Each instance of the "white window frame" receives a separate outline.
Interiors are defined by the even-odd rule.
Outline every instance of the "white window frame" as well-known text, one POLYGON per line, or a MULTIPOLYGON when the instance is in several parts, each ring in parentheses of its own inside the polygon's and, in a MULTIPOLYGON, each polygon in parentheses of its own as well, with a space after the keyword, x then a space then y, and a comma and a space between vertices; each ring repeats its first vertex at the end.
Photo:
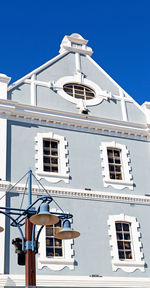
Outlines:
POLYGON ((133 190, 133 181, 132 179, 133 177, 131 173, 132 167, 131 169, 130 163, 131 161, 129 157, 129 152, 126 146, 126 145, 121 144, 114 141, 110 142, 102 142, 100 146, 101 156, 102 173, 104 185, 104 187, 108 187, 110 184, 113 188, 118 189, 123 189, 127 187, 128 188, 131 190, 133 190), (116 179, 110 179, 109 168, 108 161, 107 148, 115 148, 120 150, 121 163, 122 173, 122 180, 116 179))
POLYGON ((81 77, 83 76, 79 73, 78 73, 73 76, 69 76, 63 77, 56 81, 54 87, 54 88, 58 93, 60 95, 67 100, 77 105, 77 109, 78 107, 79 109, 82 104, 82 102, 84 103, 83 106, 91 106, 96 105, 100 103, 105 99, 111 98, 111 93, 107 91, 102 90, 97 84, 92 81, 87 79, 88 78, 81 77), (78 99, 76 98, 71 96, 64 91, 63 87, 65 84, 69 84, 70 83, 75 83, 79 84, 84 85, 94 90, 95 96, 95 97, 89 100, 78 99))
MULTIPOLYGON (((62 242, 63 256, 59 257, 47 257, 46 254, 46 230, 44 226, 40 234, 39 240, 38 259, 38 269, 42 269, 43 267, 47 267, 52 270, 57 271, 64 269, 66 267, 67 267, 71 270, 74 270, 74 264, 75 262, 73 257, 74 255, 73 245, 74 241, 72 239, 68 240, 62 240, 62 242)), ((55 209, 51 209, 52 212, 62 212, 55 209)), ((41 226, 37 226, 37 230, 39 230, 41 226)))
POLYGON ((142 246, 141 239, 141 234, 139 231, 140 224, 137 221, 136 217, 129 216, 127 215, 121 214, 119 215, 110 215, 108 219, 108 224, 109 228, 108 233, 110 238, 109 242, 110 242, 111 249, 112 263, 112 270, 114 271, 118 271, 116 270, 121 269, 126 272, 133 272, 137 269, 138 269, 143 272, 145 271, 144 266, 145 263, 143 253, 141 250, 142 246), (127 222, 131 224, 130 229, 131 236, 132 254, 133 259, 127 259, 121 260, 119 259, 117 243, 116 228, 115 224, 116 220, 118 222, 127 222))
POLYGON ((68 159, 67 157, 68 153, 67 146, 68 146, 67 142, 63 136, 55 134, 56 133, 51 132, 47 133, 38 133, 35 139, 35 149, 36 153, 35 156, 36 164, 35 162, 36 170, 36 174, 38 178, 44 177, 47 181, 54 183, 56 183, 62 180, 67 183, 69 183, 69 176, 68 159), (54 172, 47 172, 43 170, 43 139, 45 139, 46 138, 52 140, 56 140, 59 142, 58 145, 58 154, 59 158, 58 163, 58 173, 54 172))

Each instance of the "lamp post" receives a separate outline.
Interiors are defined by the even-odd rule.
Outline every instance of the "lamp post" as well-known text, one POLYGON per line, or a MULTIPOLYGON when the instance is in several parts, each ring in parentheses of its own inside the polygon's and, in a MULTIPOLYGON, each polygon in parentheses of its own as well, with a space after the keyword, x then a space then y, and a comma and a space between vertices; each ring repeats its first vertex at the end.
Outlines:
MULTIPOLYGON (((7 217, 12 221, 11 226, 17 227, 21 235, 22 249, 21 253, 25 253, 25 282, 26 288, 36 288, 36 274, 35 255, 38 251, 38 241, 40 233, 43 227, 47 225, 53 225, 59 222, 59 218, 60 219, 64 220, 63 226, 61 231, 55 234, 55 237, 59 239, 73 239, 80 236, 80 233, 71 229, 71 225, 69 220, 74 216, 70 214, 54 212, 49 212, 49 205, 54 199, 50 196, 42 196, 38 198, 32 203, 32 175, 33 175, 30 169, 28 172, 28 205, 26 209, 20 209, 8 207, 0 207, 0 213, 4 214, 7 217), (35 238, 35 229, 36 225, 42 225, 38 232, 35 238), (25 224, 25 238, 24 236, 21 227, 25 224), (40 202, 37 210, 35 207, 35 205, 40 202)), ((3 227, 0 227, 0 232, 4 231, 3 227)), ((15 242, 13 239, 13 245, 15 242)))

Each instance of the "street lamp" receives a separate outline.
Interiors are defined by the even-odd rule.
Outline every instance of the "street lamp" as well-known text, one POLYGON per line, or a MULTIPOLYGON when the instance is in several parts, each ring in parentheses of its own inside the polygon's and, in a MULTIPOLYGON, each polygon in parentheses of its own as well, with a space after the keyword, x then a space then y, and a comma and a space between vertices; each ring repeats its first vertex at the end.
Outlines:
MULTIPOLYGON (((74 216, 68 213, 53 212, 49 212, 49 205, 54 199, 50 196, 42 196, 38 198, 32 203, 32 175, 33 175, 31 170, 29 170, 28 175, 28 205, 26 209, 20 209, 8 207, 0 207, 0 213, 5 215, 12 221, 11 226, 17 227, 21 235, 21 239, 17 238, 17 239, 21 240, 22 248, 22 253, 25 253, 25 282, 26 288, 36 288, 36 272, 35 259, 35 255, 38 251, 38 240, 41 232, 44 226, 49 225, 53 225, 59 222, 61 218, 63 221, 63 226, 60 232, 56 233, 55 237, 59 239, 73 239, 80 236, 80 233, 71 229, 71 224, 69 220, 74 216), (35 229, 36 225, 41 225, 41 227, 35 239, 35 229), (21 228, 25 223, 25 238, 21 228), (39 202, 41 203, 36 211, 35 206, 39 202)), ((5 229, 0 226, 0 233, 5 229)), ((19 245, 21 243, 17 244, 13 239, 13 244, 19 245)))

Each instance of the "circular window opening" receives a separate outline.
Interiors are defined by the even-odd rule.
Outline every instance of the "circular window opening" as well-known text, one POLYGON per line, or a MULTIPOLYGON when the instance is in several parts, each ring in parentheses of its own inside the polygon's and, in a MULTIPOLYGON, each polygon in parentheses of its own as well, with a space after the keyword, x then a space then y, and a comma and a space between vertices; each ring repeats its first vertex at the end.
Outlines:
POLYGON ((84 85, 79 84, 75 83, 68 83, 63 86, 64 91, 71 96, 78 99, 89 100, 94 98, 95 96, 95 91, 90 88, 84 85))

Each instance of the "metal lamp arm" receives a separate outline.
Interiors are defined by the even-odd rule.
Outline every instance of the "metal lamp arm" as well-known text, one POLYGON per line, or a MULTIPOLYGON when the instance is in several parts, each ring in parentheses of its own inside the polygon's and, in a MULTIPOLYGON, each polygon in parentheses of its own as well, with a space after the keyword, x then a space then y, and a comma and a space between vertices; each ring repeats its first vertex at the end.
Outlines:
POLYGON ((5 212, 4 211, 0 211, 1 214, 3 214, 10 219, 15 223, 17 228, 18 228, 21 235, 22 243, 22 251, 25 251, 25 245, 24 236, 19 224, 18 224, 14 218, 5 212))

